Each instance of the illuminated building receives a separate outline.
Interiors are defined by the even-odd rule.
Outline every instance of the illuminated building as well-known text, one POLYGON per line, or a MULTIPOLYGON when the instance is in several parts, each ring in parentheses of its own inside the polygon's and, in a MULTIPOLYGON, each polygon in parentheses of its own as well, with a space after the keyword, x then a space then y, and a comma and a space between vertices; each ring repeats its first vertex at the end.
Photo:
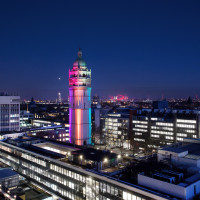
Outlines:
POLYGON ((50 126, 42 127, 33 127, 27 130, 26 131, 26 132, 28 136, 32 136, 42 138, 47 138, 53 140, 62 141, 64 142, 69 141, 69 128, 62 125, 48 125, 50 126))
POLYGON ((32 120, 34 119, 34 114, 30 113, 30 112, 25 110, 21 110, 20 113, 20 125, 21 129, 28 128, 32 126, 31 121, 32 120))
POLYGON ((119 94, 121 95, 113 96, 112 95, 111 100, 114 101, 127 101, 128 100, 128 96, 126 96, 119 94))
POLYGON ((20 97, 18 96, 8 96, 0 95, 0 132, 18 131, 20 131, 20 97))
POLYGON ((145 150, 154 150, 162 146, 169 145, 175 142, 181 142, 185 138, 200 138, 200 111, 194 110, 183 110, 161 109, 144 109, 132 110, 126 112, 126 109, 117 109, 119 110, 109 112, 104 119, 104 125, 102 130, 105 139, 105 143, 109 145, 109 147, 120 147, 124 149, 132 149, 144 151, 145 150))
POLYGON ((70 135, 70 142, 79 145, 87 144, 91 144, 91 70, 88 70, 88 69, 85 62, 82 58, 82 52, 79 48, 78 55, 78 57, 75 61, 71 70, 69 70, 69 113, 70 135))
MULTIPOLYGON (((74 147, 57 143, 44 142, 44 140, 40 141, 37 139, 32 139, 26 137, 13 140, 3 141, 5 142, 0 141, 0 161, 10 166, 22 176, 38 187, 45 191, 45 190, 52 194, 56 199, 77 200, 81 200, 85 199, 90 200, 110 200, 114 199, 119 200, 164 200, 169 199, 169 196, 150 189, 132 183, 127 181, 121 180, 116 176, 110 176, 105 172, 98 171, 95 167, 89 169, 88 166, 92 166, 94 165, 89 163, 92 162, 94 155, 91 150, 87 149, 81 152, 74 147), (75 152, 80 153, 84 153, 77 156, 73 158, 78 160, 72 164, 69 158, 75 152), (86 164, 87 168, 81 166, 86 164), (28 141, 29 145, 26 145, 28 141), (89 155, 86 151, 89 151, 89 155), (82 163, 78 164, 75 163, 82 163)), ((112 157, 102 157, 103 160, 98 161, 102 156, 96 156, 95 160, 98 162, 101 169, 106 165, 110 165, 113 161, 112 157)), ((113 170, 112 167, 107 169, 113 170)), ((106 152, 102 152, 104 156, 106 152)), ((116 159, 120 159, 119 155, 116 159)), ((115 165, 115 158, 114 160, 114 167, 115 165)))
POLYGON ((62 103, 62 99, 60 91, 58 94, 58 103, 61 104, 62 103))
POLYGON ((200 138, 199 123, 200 125, 200 112, 193 110, 186 111, 188 110, 173 110, 169 109, 165 110, 156 109, 153 111, 150 109, 144 109, 138 112, 138 114, 133 117, 132 124, 133 142, 135 150, 136 149, 144 150, 150 148, 156 149, 161 146, 170 145, 175 142, 181 142, 185 138, 200 138))
POLYGON ((130 140, 128 139, 129 127, 129 112, 128 114, 120 113, 109 113, 105 119, 105 124, 104 133, 106 144, 111 147, 121 147, 125 149, 130 149, 130 140))

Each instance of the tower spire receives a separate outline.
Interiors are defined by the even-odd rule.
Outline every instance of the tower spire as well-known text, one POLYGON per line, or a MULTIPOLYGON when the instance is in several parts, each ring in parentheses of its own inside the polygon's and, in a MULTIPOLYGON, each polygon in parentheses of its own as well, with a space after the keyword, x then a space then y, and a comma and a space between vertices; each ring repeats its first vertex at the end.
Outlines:
POLYGON ((78 53, 78 58, 82 58, 82 51, 80 47, 78 53))

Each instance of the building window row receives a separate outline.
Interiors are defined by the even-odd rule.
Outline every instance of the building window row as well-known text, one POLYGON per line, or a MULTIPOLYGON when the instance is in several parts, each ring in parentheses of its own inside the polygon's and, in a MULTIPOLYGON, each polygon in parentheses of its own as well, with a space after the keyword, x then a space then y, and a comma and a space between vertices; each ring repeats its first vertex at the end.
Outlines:
POLYGON ((177 133, 177 136, 186 137, 187 137, 187 134, 181 133, 177 133))
POLYGON ((138 138, 134 138, 135 141, 145 142, 145 139, 138 138))
POLYGON ((36 156, 27 155, 29 154, 22 153, 22 156, 23 158, 35 163, 40 164, 38 165, 46 166, 46 162, 40 159, 35 157, 36 156))
POLYGON ((149 130, 141 129, 133 128, 134 131, 147 132, 149 130))
POLYGON ((158 138, 161 136, 157 135, 151 134, 151 137, 158 138))
POLYGON ((164 137, 169 140, 174 140, 174 137, 166 136, 164 137))
POLYGON ((141 121, 134 120, 131 122, 135 123, 142 124, 148 124, 148 121, 141 121))
POLYGON ((196 120, 187 120, 183 119, 185 120, 181 119, 177 119, 177 123, 191 123, 196 124, 196 120))
POLYGON ((135 127, 146 128, 149 126, 141 125, 137 125, 136 123, 135 127))
POLYGON ((159 131, 155 130, 151 130, 151 133, 155 133, 165 135, 173 135, 173 132, 159 131))
POLYGON ((173 128, 169 127, 165 127, 157 126, 151 126, 152 129, 159 129, 160 130, 161 129, 166 130, 173 131, 173 128))
POLYGON ((168 126, 172 127, 173 125, 173 123, 161 122, 156 122, 156 125, 163 126, 168 126))
POLYGON ((177 127, 186 128, 195 128, 195 125, 181 124, 177 124, 177 127))

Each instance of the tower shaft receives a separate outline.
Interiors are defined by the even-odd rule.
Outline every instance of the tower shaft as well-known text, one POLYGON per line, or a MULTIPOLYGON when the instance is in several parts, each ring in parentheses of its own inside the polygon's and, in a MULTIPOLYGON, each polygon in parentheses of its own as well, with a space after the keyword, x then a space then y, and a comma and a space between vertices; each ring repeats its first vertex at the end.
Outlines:
POLYGON ((82 53, 79 49, 77 60, 74 62, 72 70, 69 70, 69 112, 70 134, 70 142, 78 145, 91 144, 91 70, 87 70, 86 64, 82 58, 82 53))

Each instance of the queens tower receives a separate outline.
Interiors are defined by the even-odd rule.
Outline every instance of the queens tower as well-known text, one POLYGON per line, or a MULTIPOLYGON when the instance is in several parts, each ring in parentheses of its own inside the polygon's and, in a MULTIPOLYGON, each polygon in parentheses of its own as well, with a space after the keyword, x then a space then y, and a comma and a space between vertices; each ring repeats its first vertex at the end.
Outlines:
POLYGON ((79 48, 78 54, 78 58, 75 61, 71 70, 69 70, 69 108, 70 138, 70 142, 79 145, 87 144, 91 144, 91 70, 88 70, 88 69, 85 62, 82 58, 82 52, 79 48))

